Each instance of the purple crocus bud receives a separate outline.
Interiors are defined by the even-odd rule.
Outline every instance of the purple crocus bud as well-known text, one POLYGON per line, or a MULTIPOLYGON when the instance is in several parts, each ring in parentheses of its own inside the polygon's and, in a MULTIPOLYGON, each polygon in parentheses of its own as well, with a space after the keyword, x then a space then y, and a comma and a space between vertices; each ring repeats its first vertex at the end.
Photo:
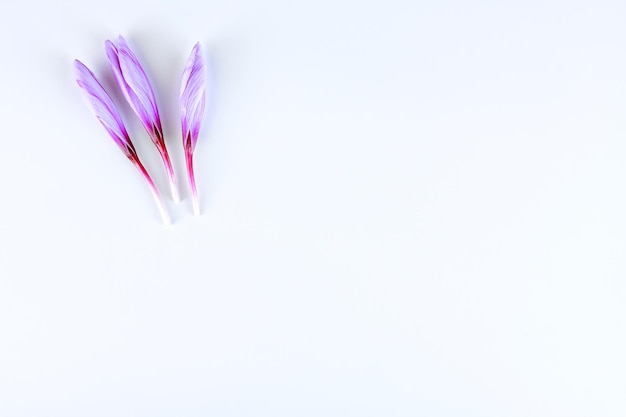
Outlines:
POLYGON ((119 36, 117 46, 107 39, 105 48, 108 59, 116 80, 123 94, 131 107, 140 120, 158 151, 163 161, 168 177, 171 189, 172 197, 175 201, 180 200, 176 184, 173 167, 165 144, 161 122, 154 92, 147 75, 139 61, 123 37, 119 36))
POLYGON ((206 98, 205 99, 206 73, 202 58, 200 45, 198 42, 194 47, 188 60, 182 76, 179 102, 181 118, 183 147, 184 147, 187 170, 192 196, 194 214, 199 216, 200 210, 193 167, 193 154, 198 138, 200 128, 204 113, 206 98))
POLYGON ((81 87, 91 109, 102 125, 129 160, 135 165, 145 179, 156 202, 165 226, 171 224, 169 214, 164 204, 159 192, 149 174, 141 162, 137 154, 134 146, 128 134, 119 112, 115 106, 111 98, 93 74, 82 62, 75 60, 74 66, 77 77, 77 84, 81 87))

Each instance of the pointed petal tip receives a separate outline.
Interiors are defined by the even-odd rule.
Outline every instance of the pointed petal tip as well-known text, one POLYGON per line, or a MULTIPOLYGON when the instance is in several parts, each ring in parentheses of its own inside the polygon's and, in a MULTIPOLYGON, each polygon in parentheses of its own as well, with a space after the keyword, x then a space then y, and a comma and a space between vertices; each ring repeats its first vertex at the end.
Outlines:
POLYGON ((117 48, 114 43, 110 40, 106 40, 105 43, 105 50, 112 50, 116 52, 117 52, 117 48))
POLYGON ((108 39, 105 43, 105 53, 113 71, 116 72, 119 67, 119 60, 118 55, 119 53, 117 47, 108 39))
POLYGON ((82 77, 81 73, 83 73, 85 68, 86 68, 84 64, 80 61, 77 59, 75 59, 72 64, 76 78, 76 81, 79 82, 82 77))
POLYGON ((77 78, 76 80, 77 82, 90 83, 92 79, 96 79, 94 75, 88 67, 76 58, 73 62, 73 67, 77 78))
POLYGON ((197 57, 201 56, 202 50, 200 42, 197 42, 194 46, 191 53, 197 57))
POLYGON ((128 43, 124 37, 120 34, 119 36, 118 34, 118 46, 121 48, 129 49, 128 43))

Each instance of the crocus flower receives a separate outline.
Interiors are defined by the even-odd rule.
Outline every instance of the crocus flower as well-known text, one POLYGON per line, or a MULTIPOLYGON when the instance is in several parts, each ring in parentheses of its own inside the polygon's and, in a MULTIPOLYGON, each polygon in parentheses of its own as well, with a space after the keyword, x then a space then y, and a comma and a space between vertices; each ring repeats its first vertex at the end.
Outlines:
POLYGON ((121 117, 111 98, 98 81, 94 75, 84 64, 75 59, 74 66, 77 77, 77 82, 83 91, 92 110, 102 125, 113 139, 125 155, 137 168, 145 179, 156 202, 165 226, 170 224, 170 217, 159 192, 149 174, 139 159, 134 146, 128 134, 121 117))
POLYGON ((201 53, 200 45, 198 42, 192 50, 183 73, 179 100, 182 129, 182 137, 188 176, 191 190, 194 214, 199 216, 200 210, 195 181, 195 177, 193 167, 193 154, 197 141, 205 107, 205 97, 206 75, 201 53))
POLYGON ((175 201, 180 201, 172 165, 165 143, 161 121, 154 92, 147 76, 137 57, 132 51, 123 37, 119 36, 117 46, 110 41, 106 41, 105 48, 108 59, 116 80, 126 99, 133 110, 140 120, 157 149, 164 163, 171 189, 172 197, 175 201))

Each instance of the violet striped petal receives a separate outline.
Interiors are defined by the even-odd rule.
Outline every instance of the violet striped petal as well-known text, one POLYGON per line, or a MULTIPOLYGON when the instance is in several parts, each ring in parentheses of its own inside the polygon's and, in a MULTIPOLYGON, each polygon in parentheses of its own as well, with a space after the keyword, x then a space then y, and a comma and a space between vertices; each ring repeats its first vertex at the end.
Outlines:
POLYGON ((182 137, 188 175, 191 191, 194 214, 199 216, 200 210, 193 166, 193 154, 197 141, 205 107, 206 73, 201 52, 200 44, 198 42, 194 47, 188 60, 182 76, 179 104, 180 108, 182 131, 182 137))
POLYGON ((160 117, 154 92, 150 82, 142 66, 124 38, 120 35, 117 48, 110 40, 105 43, 105 50, 116 79, 124 95, 134 111, 140 119, 148 132, 151 136, 155 130, 162 136, 162 130, 160 117))
POLYGON ((120 115, 111 98, 90 70, 79 60, 74 60, 74 67, 77 77, 77 82, 83 91, 91 109, 99 121, 116 143, 120 147, 127 157, 131 157, 135 152, 134 148, 120 115))
POLYGON ((202 57, 200 44, 198 42, 194 47, 188 60, 182 76, 179 104, 180 108, 183 139, 189 141, 189 144, 184 144, 185 148, 193 150, 196 145, 205 108, 206 73, 202 57))
POLYGON ((172 223, 171 222, 168 211, 154 182, 140 160, 124 125, 121 117, 111 98, 90 70, 79 60, 74 60, 74 66, 77 77, 77 82, 85 94, 90 107, 97 118, 126 156, 140 172, 144 178, 156 203, 163 221, 166 226, 172 223))

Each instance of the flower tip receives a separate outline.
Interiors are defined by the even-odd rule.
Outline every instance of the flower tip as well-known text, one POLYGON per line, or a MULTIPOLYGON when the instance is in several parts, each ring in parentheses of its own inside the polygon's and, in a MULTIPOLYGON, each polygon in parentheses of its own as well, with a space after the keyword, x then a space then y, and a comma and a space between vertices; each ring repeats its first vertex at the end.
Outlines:
POLYGON ((110 50, 117 52, 117 49, 114 43, 110 40, 106 40, 105 43, 105 50, 109 51, 110 50))
POLYGON ((194 46, 192 51, 193 55, 197 56, 201 55, 201 46, 200 42, 197 42, 194 46))
POLYGON ((90 83, 92 79, 95 79, 95 77, 91 71, 80 61, 78 59, 74 59, 73 65, 76 77, 76 81, 81 85, 81 83, 86 84, 90 83))
POLYGON ((114 43, 109 40, 108 39, 105 43, 105 53, 114 72, 119 65, 118 50, 114 43))
POLYGON ((128 46, 128 44, 125 38, 120 34, 119 36, 118 34, 118 43, 121 48, 125 48, 129 49, 128 46))

